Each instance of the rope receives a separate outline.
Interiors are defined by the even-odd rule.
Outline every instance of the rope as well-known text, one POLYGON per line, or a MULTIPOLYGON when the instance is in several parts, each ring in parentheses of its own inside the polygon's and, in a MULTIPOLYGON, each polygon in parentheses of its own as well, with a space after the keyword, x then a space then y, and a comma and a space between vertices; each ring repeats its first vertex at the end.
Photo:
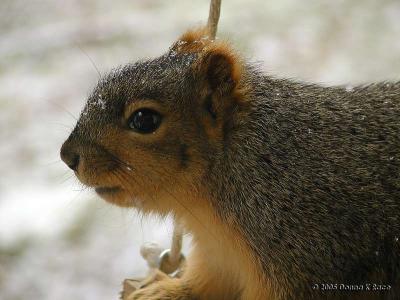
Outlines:
POLYGON ((217 28, 220 15, 221 0, 211 0, 210 5, 208 21, 207 25, 210 36, 210 39, 214 40, 216 36, 217 28))
POLYGON ((159 269, 163 272, 167 274, 172 274, 178 270, 182 267, 185 259, 181 251, 182 250, 183 232, 183 228, 181 224, 175 220, 174 225, 173 238, 172 236, 171 248, 165 250, 160 254, 159 259, 159 269))
POLYGON ((179 263, 181 255, 182 244, 183 236, 183 228, 181 224, 177 221, 175 221, 173 235, 170 253, 169 256, 169 260, 172 265, 176 265, 179 263))

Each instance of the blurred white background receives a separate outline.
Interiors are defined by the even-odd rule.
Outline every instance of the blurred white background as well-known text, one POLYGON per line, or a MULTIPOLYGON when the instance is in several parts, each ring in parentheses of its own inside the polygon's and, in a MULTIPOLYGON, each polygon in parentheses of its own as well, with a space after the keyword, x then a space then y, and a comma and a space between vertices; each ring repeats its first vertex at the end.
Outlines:
MULTIPOLYGON (((0 9, 0 300, 33 299, 50 300, 91 299, 101 300, 117 299, 121 280, 127 277, 143 275, 147 268, 138 253, 142 242, 156 240, 168 247, 172 229, 169 221, 143 218, 134 211, 112 207, 81 186, 59 159, 59 148, 73 127, 87 96, 99 77, 94 66, 103 74, 120 64, 162 54, 185 29, 206 23, 209 0, 184 1, 141 0, 131 1, 82 0, 68 1, 38 0, 1 0, 0 9)), ((354 84, 382 80, 400 80, 400 0, 340 0, 336 1, 298 0, 223 0, 218 36, 230 39, 246 58, 261 63, 266 72, 281 77, 288 77, 327 84, 354 84)))

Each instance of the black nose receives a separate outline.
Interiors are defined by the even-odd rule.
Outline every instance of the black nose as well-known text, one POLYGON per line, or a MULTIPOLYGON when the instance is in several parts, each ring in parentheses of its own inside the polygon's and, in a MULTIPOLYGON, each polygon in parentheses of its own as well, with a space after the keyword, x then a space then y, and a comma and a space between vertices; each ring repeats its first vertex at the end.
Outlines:
POLYGON ((78 153, 66 142, 65 142, 62 147, 60 153, 61 158, 69 168, 75 171, 77 171, 79 165, 80 159, 80 157, 78 153))

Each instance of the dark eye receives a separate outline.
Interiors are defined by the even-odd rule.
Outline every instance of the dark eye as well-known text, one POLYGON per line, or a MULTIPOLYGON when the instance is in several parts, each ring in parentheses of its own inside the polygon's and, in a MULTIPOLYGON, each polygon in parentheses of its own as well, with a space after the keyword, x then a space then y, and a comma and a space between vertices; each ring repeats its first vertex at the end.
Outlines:
POLYGON ((151 109, 141 109, 136 111, 130 116, 128 120, 128 127, 140 133, 146 134, 147 133, 151 133, 155 131, 160 125, 161 121, 161 115, 157 112, 151 109))

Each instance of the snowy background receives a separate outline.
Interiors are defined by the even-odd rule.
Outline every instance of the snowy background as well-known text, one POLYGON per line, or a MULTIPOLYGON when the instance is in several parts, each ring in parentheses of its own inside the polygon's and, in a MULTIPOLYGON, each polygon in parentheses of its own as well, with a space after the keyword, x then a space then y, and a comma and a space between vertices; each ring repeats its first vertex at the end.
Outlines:
MULTIPOLYGON (((87 96, 99 77, 96 68, 103 74, 119 64, 162 54, 185 29, 202 24, 207 19, 209 0, 184 1, 141 0, 131 1, 84 0, 66 1, 41 0, 0 0, 0 300, 36 299, 45 300, 89 299, 104 300, 117 299, 121 279, 144 274, 146 267, 138 252, 142 242, 155 240, 168 247, 172 230, 170 222, 138 217, 134 210, 126 210, 110 206, 82 187, 59 159, 59 148, 73 126, 87 96)), ((254 1, 224 0, 219 29, 219 36, 231 39, 234 45, 249 59, 262 62, 266 71, 272 74, 328 84, 353 84, 387 79, 400 80, 400 0, 350 0, 346 1, 288 0, 266 0, 254 1)))

